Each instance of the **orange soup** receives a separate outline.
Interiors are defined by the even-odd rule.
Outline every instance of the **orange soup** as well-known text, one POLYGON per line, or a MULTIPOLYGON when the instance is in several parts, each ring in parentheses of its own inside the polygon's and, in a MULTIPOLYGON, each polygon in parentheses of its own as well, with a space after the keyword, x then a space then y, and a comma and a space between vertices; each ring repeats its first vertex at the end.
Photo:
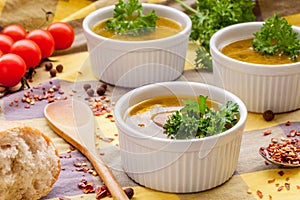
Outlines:
POLYGON ((234 59, 250 63, 263 64, 276 65, 293 63, 287 55, 277 55, 279 54, 273 55, 265 55, 261 53, 254 50, 253 51, 252 42, 252 38, 248 39, 247 39, 234 42, 224 47, 221 51, 224 54, 234 59))
POLYGON ((138 41, 153 40, 171 36, 176 34, 182 30, 183 28, 181 25, 174 21, 170 19, 162 17, 161 16, 157 22, 156 21, 157 26, 155 30, 156 31, 149 32, 148 34, 144 34, 140 36, 118 35, 114 34, 113 31, 106 30, 105 28, 107 19, 100 22, 93 27, 92 26, 92 31, 96 32, 95 33, 104 37, 111 38, 118 40, 133 41, 138 41))

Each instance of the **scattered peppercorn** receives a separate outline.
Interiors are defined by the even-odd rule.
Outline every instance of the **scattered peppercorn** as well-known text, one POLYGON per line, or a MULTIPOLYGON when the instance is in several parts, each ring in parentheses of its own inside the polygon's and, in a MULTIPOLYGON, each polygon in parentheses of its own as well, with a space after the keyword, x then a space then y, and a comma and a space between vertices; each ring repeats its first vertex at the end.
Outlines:
POLYGON ((87 91, 87 93, 90 97, 94 96, 94 90, 92 88, 88 88, 90 89, 87 89, 86 93, 87 91))
POLYGON ((91 85, 89 83, 85 83, 83 86, 84 90, 86 91, 91 88, 91 85))
POLYGON ((53 64, 51 62, 47 62, 45 65, 45 70, 48 71, 49 71, 53 68, 53 64))
POLYGON ((132 198, 134 194, 134 190, 131 188, 125 188, 124 191, 128 198, 131 199, 132 198))
POLYGON ((56 67, 57 72, 61 73, 63 70, 63 65, 62 64, 58 64, 56 67))
POLYGON ((51 77, 55 77, 56 75, 56 71, 57 73, 56 69, 52 68, 50 71, 50 75, 51 77))
POLYGON ((263 113, 263 117, 266 121, 270 121, 274 119, 275 115, 273 112, 274 111, 268 110, 267 110, 263 113))
POLYGON ((100 86, 101 87, 97 88, 97 91, 96 91, 99 96, 101 96, 105 94, 106 90, 104 87, 100 86))

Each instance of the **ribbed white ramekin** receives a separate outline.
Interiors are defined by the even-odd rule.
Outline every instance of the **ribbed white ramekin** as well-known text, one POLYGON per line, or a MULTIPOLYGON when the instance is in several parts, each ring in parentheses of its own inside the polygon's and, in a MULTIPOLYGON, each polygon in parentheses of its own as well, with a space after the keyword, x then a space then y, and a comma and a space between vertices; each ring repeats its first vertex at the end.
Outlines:
MULTIPOLYGON (((242 62, 228 57, 221 53, 221 49, 226 45, 241 39, 245 39, 253 37, 253 33, 258 31, 263 23, 264 22, 251 22, 247 23, 237 24, 222 29, 213 35, 210 41, 211 53, 212 57, 214 74, 216 85, 225 89, 235 94, 243 100, 247 107, 247 110, 251 112, 262 113, 267 110, 271 110, 275 113, 279 113, 291 111, 300 108, 300 62, 290 64, 278 65, 264 65, 242 62)), ((300 33, 300 27, 292 27, 296 32, 300 33)))
POLYGON ((162 5, 144 3, 143 6, 146 13, 153 9, 158 16, 169 18, 177 22, 183 26, 183 30, 176 35, 156 40, 142 41, 125 41, 115 40, 112 38, 106 38, 96 34, 90 29, 97 23, 112 16, 113 14, 114 6, 110 6, 99 9, 95 11, 86 17, 83 22, 83 29, 87 42, 91 66, 96 77, 110 84, 119 86, 132 88, 152 83, 175 80, 183 73, 189 37, 191 29, 191 21, 188 15, 176 9, 162 5))
POLYGON ((242 136, 247 116, 247 111, 245 106, 239 98, 232 94, 222 89, 200 83, 184 82, 165 82, 163 83, 152 84, 135 89, 124 95, 117 101, 114 111, 117 126, 119 133, 119 142, 122 164, 125 171, 133 180, 140 184, 153 189, 161 191, 177 193, 184 193, 197 192, 207 190, 217 186, 228 180, 233 174, 237 165, 239 155, 242 136), (124 119, 130 107, 144 100, 158 96, 171 95, 200 95, 200 94, 218 102, 224 103, 230 100, 239 104, 240 118, 237 124, 232 128, 220 134, 200 139, 182 140, 176 140, 146 135, 143 132, 133 128, 126 123, 124 119))

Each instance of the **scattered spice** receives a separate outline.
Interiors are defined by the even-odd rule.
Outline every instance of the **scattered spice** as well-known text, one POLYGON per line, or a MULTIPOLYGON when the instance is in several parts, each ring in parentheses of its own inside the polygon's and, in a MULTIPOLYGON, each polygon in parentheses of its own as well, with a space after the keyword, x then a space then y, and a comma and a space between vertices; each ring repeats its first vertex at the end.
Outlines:
POLYGON ((55 77, 56 75, 56 71, 57 73, 56 69, 52 68, 51 70, 50 68, 50 75, 51 77, 55 77))
POLYGON ((49 71, 53 68, 53 64, 51 62, 47 62, 45 65, 45 70, 48 71, 49 71))
POLYGON ((263 134, 264 136, 269 135, 272 133, 272 130, 266 130, 262 132, 264 133, 263 134))
POLYGON ((269 185, 270 183, 274 183, 275 182, 275 178, 271 179, 269 179, 268 181, 269 185))
POLYGON ((94 90, 92 88, 88 88, 90 89, 87 89, 86 94, 87 92, 88 96, 92 97, 93 95, 94 97, 94 90))
POLYGON ((288 190, 290 190, 290 183, 285 183, 285 188, 288 190))
POLYGON ((90 87, 91 89, 91 84, 87 83, 86 82, 83 86, 84 90, 87 91, 90 87))
POLYGON ((281 176, 283 176, 284 175, 284 171, 281 170, 277 173, 281 176))
POLYGON ((63 71, 63 65, 62 64, 58 64, 56 67, 57 72, 60 73, 63 71))
POLYGON ((274 119, 275 115, 273 112, 274 111, 268 110, 266 110, 263 114, 263 118, 267 121, 272 121, 274 119))
POLYGON ((290 126, 291 124, 290 120, 289 122, 288 120, 285 124, 286 126, 290 126))
POLYGON ((278 191, 282 191, 284 187, 285 186, 279 186, 277 190, 278 191))
POLYGON ((257 190, 256 193, 261 200, 263 197, 263 195, 261 191, 259 190, 257 190))

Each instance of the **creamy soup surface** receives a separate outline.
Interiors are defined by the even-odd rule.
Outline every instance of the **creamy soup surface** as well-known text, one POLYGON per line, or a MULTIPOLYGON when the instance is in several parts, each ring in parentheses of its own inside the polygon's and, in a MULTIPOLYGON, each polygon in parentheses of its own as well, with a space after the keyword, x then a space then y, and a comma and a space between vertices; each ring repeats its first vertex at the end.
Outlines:
POLYGON ((234 42, 224 47, 221 51, 224 54, 234 59, 250 63, 261 64, 277 65, 282 64, 286 64, 293 63, 289 58, 287 55, 272 55, 274 56, 268 55, 264 55, 254 50, 253 49, 252 44, 253 38, 249 38, 251 39, 246 39, 234 42))
POLYGON ((182 26, 176 22, 170 19, 162 17, 160 17, 157 21, 157 25, 156 29, 148 34, 144 34, 140 36, 136 37, 137 36, 121 35, 117 35, 115 34, 111 31, 105 29, 107 19, 101 21, 93 27, 92 26, 92 31, 96 32, 95 33, 104 37, 111 38, 118 40, 133 41, 139 41, 152 40, 159 39, 171 36, 176 34, 182 30, 184 30, 182 26))
MULTIPOLYGON (((163 138, 168 138, 166 134, 163 133, 164 129, 160 126, 154 123, 153 119, 157 114, 162 113, 166 114, 162 118, 162 125, 170 115, 177 110, 181 110, 180 109, 185 106, 184 101, 190 99, 197 100, 197 97, 193 96, 161 96, 155 98, 149 99, 138 104, 133 106, 127 110, 125 117, 125 122, 131 127, 146 135, 158 137, 163 138)), ((207 103, 209 107, 213 106, 215 109, 219 109, 217 103, 213 103, 208 98, 207 103)))

